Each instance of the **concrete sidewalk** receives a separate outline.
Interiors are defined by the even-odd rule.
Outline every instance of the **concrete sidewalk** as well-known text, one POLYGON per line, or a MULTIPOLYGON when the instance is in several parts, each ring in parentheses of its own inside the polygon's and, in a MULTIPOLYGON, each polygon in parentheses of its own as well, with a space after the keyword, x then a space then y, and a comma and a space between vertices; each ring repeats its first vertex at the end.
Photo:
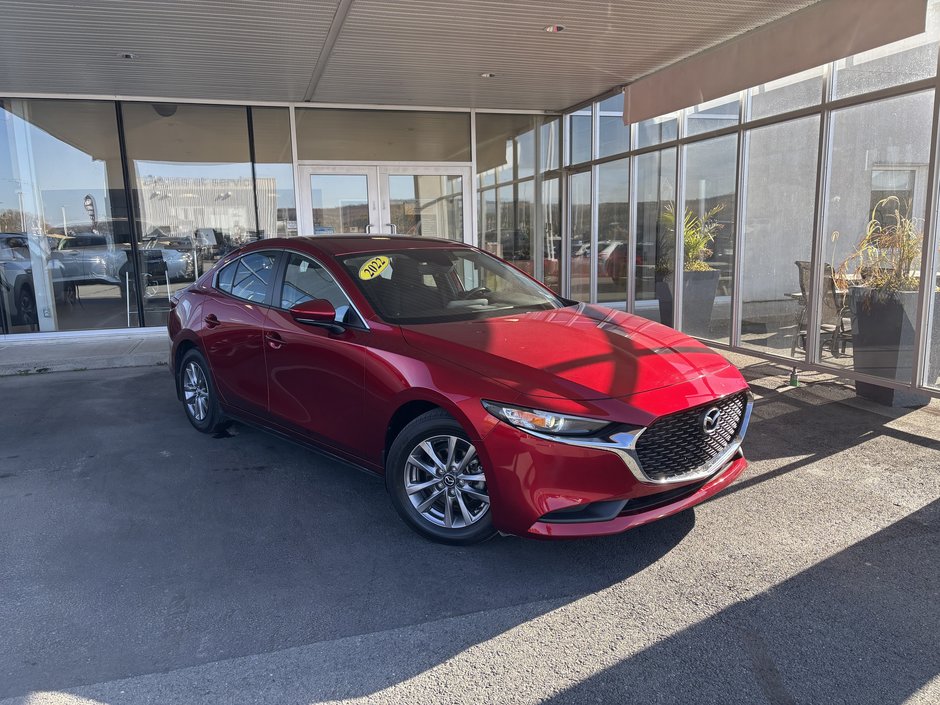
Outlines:
POLYGON ((161 328, 128 335, 97 336, 84 338, 60 338, 52 337, 22 341, 0 342, 0 377, 41 373, 166 365, 169 351, 169 341, 165 330, 161 328))

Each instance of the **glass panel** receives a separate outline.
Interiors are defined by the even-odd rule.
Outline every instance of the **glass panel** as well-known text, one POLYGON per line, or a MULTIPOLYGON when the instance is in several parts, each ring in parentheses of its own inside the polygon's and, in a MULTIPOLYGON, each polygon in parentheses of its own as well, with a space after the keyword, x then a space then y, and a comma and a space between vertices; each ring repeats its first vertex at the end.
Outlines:
POLYGON ((749 134, 743 256, 741 346, 805 359, 804 349, 807 314, 808 269, 812 251, 819 122, 817 116, 752 130, 749 134))
MULTIPOLYGON (((660 151, 636 156, 636 235, 637 241, 635 263, 636 269, 635 314, 672 326, 673 322, 673 298, 675 250, 675 229, 667 227, 665 215, 675 209, 677 156, 675 147, 660 151)), ((625 262, 624 270, 631 263, 625 262)))
POLYGON ((821 362, 903 382, 911 382, 917 295, 930 144, 933 92, 929 91, 853 107, 833 113, 831 127, 830 190, 826 213, 825 261, 819 288, 821 362))
POLYGON ((934 256, 935 264, 932 277, 929 281, 934 283, 934 292, 930 300, 931 310, 928 319, 928 337, 926 359, 926 370, 925 385, 940 390, 940 258, 935 251, 934 256))
POLYGON ((541 127, 540 140, 540 156, 539 167, 541 172, 555 170, 559 168, 560 141, 560 118, 555 118, 544 122, 541 127))
POLYGON ((559 178, 546 179, 542 184, 542 216, 545 235, 545 241, 543 267, 543 282, 557 293, 561 293, 561 259, 562 251, 561 228, 561 207, 560 203, 559 178))
POLYGON ((665 142, 676 140, 678 136, 678 117, 673 114, 643 121, 636 124, 637 133, 636 138, 638 148, 656 145, 665 142))
POLYGON ((535 209, 534 196, 535 180, 527 180, 517 184, 515 193, 516 211, 516 227, 511 236, 507 237, 505 232, 502 239, 504 258, 508 259, 517 267, 530 275, 534 276, 535 236, 535 226, 534 219, 535 209))
POLYGON ((570 294, 571 299, 585 302, 590 300, 590 268, 592 217, 591 206, 591 172, 587 171, 570 176, 569 191, 571 234, 570 259, 571 263, 570 294))
POLYGON ((463 240, 463 219, 462 178, 458 175, 388 175, 391 222, 396 226, 398 234, 415 235, 463 240))
POLYGON ((477 168, 482 183, 492 183, 492 180, 482 181, 486 174, 496 173, 496 179, 501 183, 510 182, 516 178, 531 177, 534 173, 534 140, 539 118, 533 115, 505 114, 493 114, 479 113, 476 118, 477 168))
POLYGON ((298 235, 294 188, 289 110, 284 108, 251 107, 253 127, 256 185, 259 221, 259 232, 261 237, 276 237, 294 236, 298 235))
POLYGON ((370 222, 369 191, 367 174, 312 174, 310 178, 311 198, 313 217, 314 234, 334 234, 367 233, 370 222))
POLYGON ((922 34, 890 44, 835 62, 834 81, 834 95, 838 98, 869 92, 922 79, 933 77, 936 73, 940 32, 940 1, 930 0, 927 6, 926 31, 922 34))
POLYGON ((145 294, 147 326, 165 325, 169 296, 197 278, 224 253, 257 238, 256 209, 248 142, 247 113, 245 107, 179 104, 123 103, 126 145, 144 251, 166 262, 165 282, 151 276, 145 294))
POLYGON ((466 113, 314 109, 298 108, 296 112, 298 158, 302 160, 417 161, 471 161, 470 138, 470 116, 466 113))
POLYGON ((535 170, 535 125, 532 129, 524 132, 518 136, 515 141, 516 155, 516 162, 517 168, 515 178, 525 178, 534 176, 535 170))
POLYGON ((335 320, 340 323, 361 324, 361 320, 352 307, 350 301, 330 273, 318 263, 307 257, 295 253, 290 255, 281 289, 279 306, 284 309, 290 309, 302 303, 317 299, 325 299, 332 304, 336 312, 335 320))
POLYGON ((626 306, 626 281, 628 257, 629 203, 629 159, 623 159, 598 165, 598 228, 597 262, 598 272, 598 302, 623 310, 626 306))
POLYGON ((496 199, 496 189, 491 188, 484 190, 481 194, 480 226, 481 232, 481 247, 490 252, 499 256, 498 247, 499 234, 498 229, 496 199))
POLYGON ((513 268, 488 254, 472 250, 435 247, 352 255, 342 258, 341 262, 380 317, 389 322, 404 325, 466 320, 481 320, 535 311, 555 309, 562 305, 556 297, 513 268), (356 275, 375 254, 381 254, 389 260, 388 264, 370 280, 356 275))
POLYGON ((589 107, 567 116, 569 131, 569 163, 574 164, 589 161, 592 157, 592 109, 589 107))
POLYGON ((822 98, 823 80, 823 67, 818 67, 750 89, 750 115, 752 119, 758 119, 819 104, 822 98))
POLYGON ((246 255, 240 258, 232 280, 231 289, 231 294, 236 297, 250 301, 262 303, 267 301, 273 280, 277 256, 277 252, 260 252, 246 255))
MULTIPOLYGON (((723 342, 730 342, 731 302, 734 260, 737 134, 688 145, 685 156, 685 192, 683 238, 683 263, 682 330, 688 334, 723 342)), ((675 228, 675 209, 667 214, 667 226, 675 228)))
POLYGON ((739 97, 738 94, 703 103, 685 112, 685 135, 690 136, 700 134, 735 125, 739 123, 739 97))
MULTIPOLYGON (((14 99, 0 101, 0 334, 43 331, 120 328, 138 325, 136 279, 117 131, 114 103, 14 99)), ((158 253, 152 262, 152 277, 164 276, 158 253)))
POLYGON ((603 157, 621 153, 629 150, 630 127, 623 124, 623 115, 624 99, 623 94, 617 94, 597 104, 599 131, 598 157, 603 157))

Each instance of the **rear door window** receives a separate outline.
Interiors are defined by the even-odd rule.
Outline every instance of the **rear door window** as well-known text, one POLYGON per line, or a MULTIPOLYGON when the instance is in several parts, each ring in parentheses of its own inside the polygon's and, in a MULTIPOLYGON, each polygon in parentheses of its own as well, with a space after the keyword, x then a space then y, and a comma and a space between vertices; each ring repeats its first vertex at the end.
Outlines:
POLYGON ((253 302, 264 303, 268 301, 274 276, 278 252, 254 252, 245 255, 222 269, 217 276, 216 287, 221 290, 238 298, 253 302))

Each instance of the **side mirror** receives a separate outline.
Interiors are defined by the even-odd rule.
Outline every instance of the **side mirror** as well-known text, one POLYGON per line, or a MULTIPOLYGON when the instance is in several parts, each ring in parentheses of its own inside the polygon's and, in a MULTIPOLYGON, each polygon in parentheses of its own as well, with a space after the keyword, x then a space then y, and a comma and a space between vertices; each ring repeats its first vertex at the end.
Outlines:
POLYGON ((336 313, 334 306, 327 299, 313 299, 298 304, 289 310, 290 314, 295 321, 302 324, 325 327, 336 333, 341 332, 345 329, 335 321, 336 313))

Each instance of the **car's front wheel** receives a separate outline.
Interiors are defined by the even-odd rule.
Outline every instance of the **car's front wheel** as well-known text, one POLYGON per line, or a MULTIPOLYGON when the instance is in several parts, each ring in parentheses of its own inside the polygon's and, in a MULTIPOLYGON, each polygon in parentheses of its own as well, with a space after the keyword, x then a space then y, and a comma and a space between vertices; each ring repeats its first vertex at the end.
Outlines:
POLYGON ((455 545, 467 545, 483 541, 495 535, 490 512, 490 500, 484 471, 476 449, 460 425, 444 410, 435 410, 418 417, 405 426, 390 447, 386 465, 386 486, 396 510, 409 526, 425 537, 437 542, 455 545))
POLYGON ((228 425, 228 421, 220 410, 218 400, 206 360, 198 350, 192 348, 184 355, 179 368, 179 385, 186 414, 191 424, 198 430, 204 433, 216 433, 222 430, 228 425))

